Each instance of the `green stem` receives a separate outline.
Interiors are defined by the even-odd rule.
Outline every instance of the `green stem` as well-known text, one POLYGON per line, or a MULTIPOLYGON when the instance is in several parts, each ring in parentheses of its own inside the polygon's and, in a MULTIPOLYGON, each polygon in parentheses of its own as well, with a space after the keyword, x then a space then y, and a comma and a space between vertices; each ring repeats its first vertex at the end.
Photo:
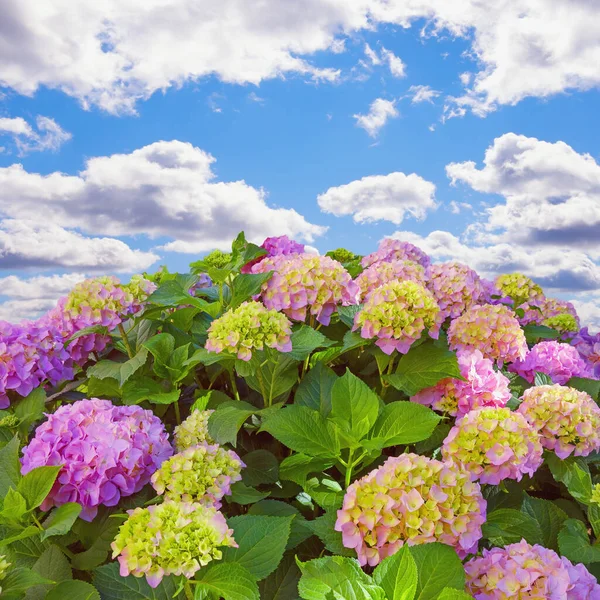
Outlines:
POLYGON ((124 344, 129 358, 133 358, 134 354, 130 345, 129 342, 127 335, 123 326, 120 322, 118 328, 124 344))
POLYGON ((352 460, 354 451, 353 449, 349 449, 349 455, 348 455, 346 471, 345 476, 345 488, 348 488, 350 484, 352 475, 352 471, 354 466, 354 464, 352 460))
POLYGON ((186 600, 193 600, 194 598, 194 593, 191 587, 189 580, 185 582, 184 589, 186 597, 186 600))
POLYGON ((179 401, 177 401, 174 403, 174 407, 177 424, 181 424, 181 418, 179 405, 179 401))
POLYGON ((236 400, 240 401, 240 398, 235 378, 235 374, 233 369, 229 369, 229 373, 233 392, 236 400))
POLYGON ((33 512, 31 515, 35 524, 39 529, 43 531, 43 527, 33 512))
POLYGON ((267 398, 264 387, 264 382, 262 374, 260 367, 256 372, 257 377, 259 381, 259 384, 263 398, 265 407, 270 407, 271 403, 270 398, 267 398))

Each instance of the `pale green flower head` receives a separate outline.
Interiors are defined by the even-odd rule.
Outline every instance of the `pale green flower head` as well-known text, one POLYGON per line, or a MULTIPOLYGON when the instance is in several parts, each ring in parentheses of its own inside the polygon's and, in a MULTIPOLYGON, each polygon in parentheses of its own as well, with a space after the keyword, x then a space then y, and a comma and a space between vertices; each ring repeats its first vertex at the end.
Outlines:
POLYGON ((205 442, 209 444, 214 444, 215 442, 208 433, 208 421, 214 410, 193 410, 190 414, 182 423, 175 428, 174 433, 174 440, 177 451, 180 452, 188 448, 205 442))
POLYGON ((509 296, 514 301, 515 305, 519 305, 534 299, 543 297, 543 291, 541 287, 533 282, 530 278, 520 273, 502 274, 496 278, 495 283, 504 296, 509 296))

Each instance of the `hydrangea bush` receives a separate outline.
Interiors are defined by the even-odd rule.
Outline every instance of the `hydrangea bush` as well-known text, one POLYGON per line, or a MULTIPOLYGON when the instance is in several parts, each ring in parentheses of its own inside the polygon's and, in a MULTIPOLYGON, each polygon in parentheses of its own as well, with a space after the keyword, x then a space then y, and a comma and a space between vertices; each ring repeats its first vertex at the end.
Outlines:
POLYGON ((111 276, 83 281, 36 321, 0 324, 0 599, 139 600, 418 600, 505 599, 600 600, 600 367, 600 335, 581 327, 573 305, 547 296, 534 280, 515 272, 490 280, 458 262, 435 264, 419 247, 387 238, 374 253, 361 257, 341 247, 321 257, 283 235, 254 246, 240 233, 229 252, 215 251, 192 264, 189 273, 170 273, 166 268, 122 282, 111 276))

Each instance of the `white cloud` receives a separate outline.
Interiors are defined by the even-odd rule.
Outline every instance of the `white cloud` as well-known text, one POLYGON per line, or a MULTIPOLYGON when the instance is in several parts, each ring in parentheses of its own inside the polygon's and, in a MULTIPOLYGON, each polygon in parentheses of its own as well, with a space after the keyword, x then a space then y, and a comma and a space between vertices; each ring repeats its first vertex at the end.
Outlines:
POLYGON ((22 117, 8 118, 0 118, 0 136, 5 135, 11 135, 20 155, 23 156, 31 152, 51 150, 52 151, 58 150, 62 144, 71 139, 71 134, 63 130, 53 119, 43 116, 36 116, 36 131, 22 117))
POLYGON ((364 49, 365 54, 371 63, 371 64, 375 65, 379 65, 381 64, 381 60, 377 54, 370 46, 367 42, 364 49))
POLYGON ((357 126, 363 128, 372 137, 376 137, 379 132, 389 119, 398 117, 399 113, 395 107, 395 101, 391 101, 380 98, 378 98, 370 104, 369 111, 366 115, 357 114, 353 115, 357 122, 357 126))
POLYGON ((463 210, 472 211, 473 209, 472 205, 468 203, 464 202, 458 202, 454 200, 450 202, 449 209, 453 214, 460 214, 463 210))
POLYGON ((600 295, 594 297, 593 295, 589 296, 585 295, 580 298, 573 298, 572 301, 575 307, 583 325, 587 325, 590 329, 590 331, 600 331, 600 295))
POLYGON ((402 59, 390 51, 385 48, 382 48, 382 57, 388 64, 388 66, 392 75, 397 78, 402 78, 406 76, 406 66, 402 59))
POLYGON ((424 219, 428 211, 435 210, 435 185, 413 173, 408 175, 400 172, 395 172, 387 175, 378 175, 368 176, 341 186, 329 188, 326 192, 318 196, 318 203, 322 211, 339 216, 352 215, 355 222, 359 223, 385 220, 399 225, 407 215, 420 220, 424 219))
POLYGON ((31 219, 48 224, 78 229, 86 233, 117 236, 142 234, 152 238, 165 237, 174 240, 164 246, 167 250, 179 252, 201 252, 215 247, 226 248, 242 228, 249 238, 261 242, 269 235, 287 235, 310 241, 325 232, 326 228, 311 224, 295 210, 271 207, 266 202, 266 193, 241 181, 229 182, 216 181, 212 168, 215 158, 191 144, 178 141, 161 141, 143 147, 128 154, 117 154, 89 159, 84 170, 77 175, 66 175, 57 171, 47 175, 27 172, 19 163, 0 170, 0 214, 17 219, 31 219))
POLYGON ((488 219, 484 226, 486 233, 480 239, 496 240, 535 245, 578 247, 600 258, 600 165, 588 154, 580 154, 564 142, 550 143, 512 133, 508 133, 495 139, 492 145, 486 150, 483 168, 479 169, 473 161, 449 164, 445 169, 453 184, 460 182, 465 183, 477 191, 502 195, 506 201, 488 209, 488 219))
POLYGON ((259 96, 254 92, 250 92, 248 95, 248 99, 253 102, 260 103, 258 104, 263 104, 265 101, 265 99, 259 96))
POLYGON ((25 220, 8 219, 0 222, 0 269, 45 268, 60 267, 90 270, 126 272, 136 272, 147 268, 159 259, 155 253, 132 249, 122 241, 111 238, 89 238, 51 223, 43 223, 25 220))
POLYGON ((440 92, 431 88, 430 86, 424 85, 414 85, 409 88, 408 92, 408 96, 412 97, 411 103, 415 104, 425 102, 433 103, 434 98, 440 96, 440 92))

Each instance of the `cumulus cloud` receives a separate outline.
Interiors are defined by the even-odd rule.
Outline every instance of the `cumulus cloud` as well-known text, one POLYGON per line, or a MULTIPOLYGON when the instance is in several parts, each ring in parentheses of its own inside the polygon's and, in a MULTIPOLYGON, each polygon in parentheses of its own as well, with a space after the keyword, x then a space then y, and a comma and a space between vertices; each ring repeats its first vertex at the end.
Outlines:
MULTIPOLYGON (((55 224, 37 222, 28 220, 8 219, 0 222, 0 269, 45 268, 59 267, 108 272, 133 272, 146 269, 160 258, 154 253, 131 249, 128 245, 119 240, 111 238, 90 238, 73 231, 69 231, 55 224)), ((0 295, 4 293, 0 287, 0 295)))
POLYGON ((71 134, 63 130, 53 119, 43 116, 36 116, 36 127, 37 131, 26 121, 22 117, 7 118, 0 118, 0 136, 7 135, 12 137, 20 157, 32 152, 51 150, 49 151, 56 151, 67 141, 71 139, 71 134))
POLYGON ((481 239, 504 241, 530 245, 567 246, 580 248, 600 258, 600 166, 591 155, 579 153, 562 141, 551 143, 512 133, 508 133, 495 139, 493 143, 486 151, 483 163, 483 168, 479 169, 473 161, 449 164, 445 169, 453 184, 463 183, 480 192, 504 195, 505 201, 490 208, 481 239))
POLYGON ((406 66, 402 59, 383 46, 379 55, 374 51, 367 42, 364 49, 365 54, 371 65, 378 66, 383 64, 387 65, 392 76, 398 78, 402 78, 406 76, 406 66))
POLYGON ((382 129, 389 119, 398 117, 399 113, 395 107, 395 101, 391 101, 379 98, 371 103, 368 113, 364 115, 358 114, 353 115, 357 122, 357 126, 362 128, 372 137, 376 137, 381 129, 382 129))
POLYGON ((431 88, 430 86, 424 85, 414 85, 409 88, 408 92, 408 96, 411 97, 411 102, 414 104, 425 102, 433 103, 434 98, 440 96, 440 92, 431 88))
POLYGON ((85 233, 115 236, 145 234, 152 238, 165 237, 172 240, 163 247, 169 251, 197 253, 217 247, 226 248, 238 232, 244 229, 249 239, 261 241, 269 235, 286 235, 310 242, 327 229, 310 223, 295 210, 271 207, 266 203, 266 193, 241 181, 218 182, 212 170, 214 157, 191 144, 178 141, 161 141, 143 147, 128 154, 117 154, 89 159, 84 170, 77 175, 66 175, 57 171, 46 175, 28 172, 19 163, 0 170, 0 213, 15 219, 32 219, 45 224, 78 229, 85 233))
POLYGON ((408 175, 400 172, 395 172, 387 175, 378 175, 368 176, 341 186, 329 188, 326 192, 318 196, 318 203, 322 211, 338 216, 352 215, 355 222, 359 223, 385 220, 399 225, 407 215, 420 220, 424 219, 428 211, 436 209, 434 184, 413 173, 408 175))
POLYGON ((587 325, 591 331, 600 331, 600 295, 592 295, 590 296, 584 295, 580 298, 575 297, 572 301, 575 307, 583 325, 587 325))

